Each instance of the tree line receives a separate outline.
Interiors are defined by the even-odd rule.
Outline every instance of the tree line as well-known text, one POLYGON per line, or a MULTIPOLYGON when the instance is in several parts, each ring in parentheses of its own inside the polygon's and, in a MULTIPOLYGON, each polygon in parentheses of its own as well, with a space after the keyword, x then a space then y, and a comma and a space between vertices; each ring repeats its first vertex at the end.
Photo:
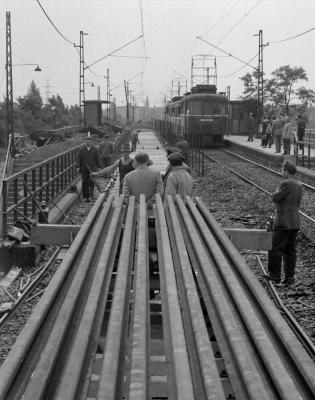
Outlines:
MULTIPOLYGON (((39 90, 34 81, 32 81, 25 96, 18 97, 13 106, 13 118, 14 132, 29 136, 29 135, 39 133, 44 131, 58 128, 70 125, 79 125, 79 120, 80 110, 78 105, 70 106, 65 105, 59 94, 54 95, 48 98, 46 103, 44 103, 39 90)), ((4 101, 0 103, 0 146, 2 147, 6 145, 7 134, 6 119, 6 98, 4 101)))
MULTIPOLYGON (((267 113, 280 114, 280 113, 288 115, 294 113, 305 114, 310 104, 315 101, 315 93, 312 89, 308 89, 303 86, 300 86, 301 81, 309 81, 306 72, 303 67, 292 67, 289 65, 285 65, 278 68, 271 73, 271 78, 269 79, 264 78, 264 96, 263 100, 264 106, 264 111, 267 113)), ((258 97, 256 81, 258 80, 258 71, 256 70, 252 73, 248 73, 241 77, 240 78, 244 85, 244 89, 241 98, 245 100, 258 97)))

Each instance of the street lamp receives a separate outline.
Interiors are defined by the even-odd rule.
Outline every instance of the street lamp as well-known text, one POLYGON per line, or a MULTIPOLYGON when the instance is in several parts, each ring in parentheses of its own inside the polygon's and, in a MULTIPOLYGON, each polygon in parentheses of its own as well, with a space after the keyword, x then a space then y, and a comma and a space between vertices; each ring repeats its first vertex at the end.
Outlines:
POLYGON ((36 64, 29 63, 25 64, 15 64, 11 65, 14 67, 21 66, 32 66, 36 65, 36 69, 35 67, 34 71, 39 72, 43 71, 42 70, 39 66, 39 64, 36 64))

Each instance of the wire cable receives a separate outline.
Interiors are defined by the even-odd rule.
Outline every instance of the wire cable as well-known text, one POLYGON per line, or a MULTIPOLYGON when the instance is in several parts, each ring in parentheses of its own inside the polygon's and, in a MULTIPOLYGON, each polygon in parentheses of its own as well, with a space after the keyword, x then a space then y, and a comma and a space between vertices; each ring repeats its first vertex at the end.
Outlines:
POLYGON ((72 42, 65 37, 56 26, 48 15, 43 7, 39 1, 40 0, 36 0, 38 4, 51 24, 60 36, 66 41, 70 44, 75 46, 75 44, 76 43, 72 42))
POLYGON ((314 30, 315 30, 315 27, 314 27, 310 29, 294 36, 284 39, 276 41, 270 41, 267 43, 272 44, 279 43, 291 40, 306 34, 314 30))
POLYGON ((249 65, 250 62, 257 57, 259 53, 256 53, 255 56, 254 56, 249 60, 248 61, 246 64, 239 68, 235 71, 227 75, 223 75, 217 77, 219 78, 225 78, 229 77, 233 75, 241 70, 247 66, 245 65, 249 65))
POLYGON ((141 35, 136 38, 130 41, 119 48, 104 56, 90 64, 85 68, 90 68, 92 66, 108 57, 122 49, 126 47, 134 42, 138 40, 143 36, 141 35))
POLYGON ((222 16, 221 19, 220 19, 215 23, 206 31, 204 32, 202 36, 204 36, 210 32, 211 31, 225 19, 233 10, 238 4, 242 0, 237 0, 235 4, 229 9, 227 13, 222 16))
POLYGON ((247 65, 256 70, 258 70, 257 68, 251 65, 247 62, 235 56, 230 53, 229 53, 215 45, 205 40, 200 37, 197 36, 195 37, 202 41, 216 48, 224 53, 237 60, 244 64, 245 66, 247 65))
POLYGON ((259 0, 248 12, 244 14, 244 15, 235 25, 231 27, 225 36, 220 40, 218 44, 222 43, 222 41, 238 26, 253 10, 264 0, 259 0))

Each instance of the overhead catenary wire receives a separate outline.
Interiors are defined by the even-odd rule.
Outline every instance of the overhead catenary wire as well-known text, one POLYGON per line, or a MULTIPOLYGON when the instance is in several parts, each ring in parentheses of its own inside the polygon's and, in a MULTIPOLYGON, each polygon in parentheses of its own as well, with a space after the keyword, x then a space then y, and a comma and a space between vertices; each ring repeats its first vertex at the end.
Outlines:
POLYGON ((198 36, 196 36, 196 38, 202 41, 219 50, 233 58, 239 61, 245 65, 245 66, 247 65, 256 70, 258 70, 258 69, 247 62, 233 55, 213 44, 205 40, 198 36))
POLYGON ((258 6, 263 0, 259 0, 248 12, 244 14, 244 16, 231 27, 226 34, 219 42, 218 44, 222 43, 222 42, 242 21, 258 6))
POLYGON ((256 53, 246 64, 239 68, 235 71, 226 75, 222 75, 217 77, 220 78, 226 78, 231 76, 240 71, 248 65, 249 65, 249 63, 257 57, 259 53, 256 53))
POLYGON ((109 57, 113 54, 126 47, 143 37, 141 35, 136 38, 128 42, 122 46, 115 50, 109 53, 97 60, 88 65, 86 68, 90 68, 92 66, 108 57, 109 57))
POLYGON ((229 10, 219 19, 206 31, 201 35, 199 36, 203 36, 207 34, 211 31, 223 21, 233 10, 241 1, 242 0, 237 0, 229 10))
POLYGON ((313 27, 303 32, 293 36, 289 37, 288 38, 276 41, 270 41, 267 43, 272 44, 273 44, 285 42, 296 38, 304 35, 314 30, 315 30, 315 27, 313 27))
POLYGON ((64 40, 70 44, 75 46, 75 43, 71 41, 63 35, 61 31, 59 30, 51 19, 48 15, 47 13, 41 4, 39 0, 36 0, 38 4, 49 21, 54 28, 57 32, 64 40))

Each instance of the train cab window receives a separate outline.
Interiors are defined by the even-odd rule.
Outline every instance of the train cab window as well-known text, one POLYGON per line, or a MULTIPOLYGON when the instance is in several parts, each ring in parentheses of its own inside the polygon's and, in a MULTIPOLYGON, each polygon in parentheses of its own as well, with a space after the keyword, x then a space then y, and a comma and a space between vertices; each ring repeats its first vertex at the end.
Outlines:
POLYGON ((216 115, 225 114, 225 104, 223 103, 216 103, 218 104, 213 104, 213 114, 216 115))
POLYGON ((192 101, 191 104, 191 113, 195 115, 202 115, 201 102, 199 101, 192 101))
POLYGON ((212 115, 212 103, 210 102, 204 102, 203 105, 203 115, 212 115))

